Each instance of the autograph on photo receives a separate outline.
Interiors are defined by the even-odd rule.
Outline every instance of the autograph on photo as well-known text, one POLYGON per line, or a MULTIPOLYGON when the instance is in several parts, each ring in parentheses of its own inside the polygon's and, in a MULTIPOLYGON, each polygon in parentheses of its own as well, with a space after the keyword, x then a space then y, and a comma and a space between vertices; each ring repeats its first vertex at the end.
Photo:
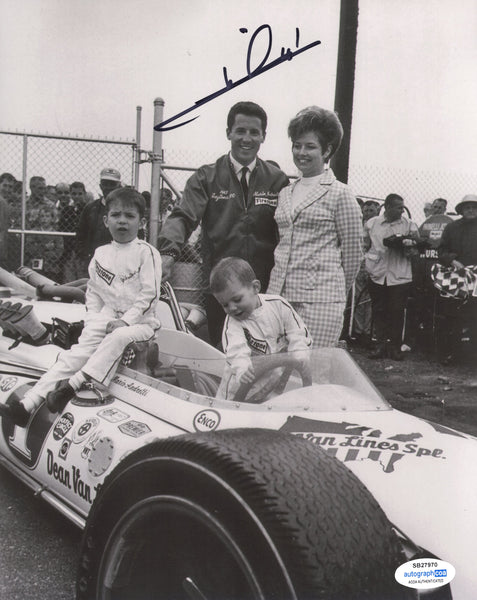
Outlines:
MULTIPOLYGON (((296 56, 320 44, 320 39, 312 42, 301 48, 299 46, 300 30, 296 27, 296 44, 297 50, 293 51, 289 48, 281 48, 280 56, 267 64, 267 61, 270 55, 272 46, 272 30, 269 24, 263 24, 255 30, 251 38, 248 46, 246 66, 247 71, 247 75, 236 81, 229 78, 226 66, 223 67, 223 74, 226 86, 195 102, 193 105, 170 118, 160 123, 153 128, 157 131, 166 131, 181 127, 197 119, 199 115, 181 123, 168 126, 168 124, 173 122, 190 112, 236 87, 273 68, 286 61, 290 61, 296 56), (251 66, 252 53, 254 44, 257 37, 264 30, 268 36, 268 46, 264 56, 259 64, 256 68, 252 69, 251 66)), ((240 33, 247 33, 248 29, 244 28, 240 28, 240 33)))

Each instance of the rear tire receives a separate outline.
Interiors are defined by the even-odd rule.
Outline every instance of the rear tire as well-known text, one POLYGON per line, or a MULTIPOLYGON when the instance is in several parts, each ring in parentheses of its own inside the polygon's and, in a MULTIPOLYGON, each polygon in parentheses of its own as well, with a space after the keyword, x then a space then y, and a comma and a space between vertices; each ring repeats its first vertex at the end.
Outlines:
POLYGON ((394 582, 394 571, 404 560, 396 537, 384 514, 367 490, 345 466, 305 440, 269 430, 243 429, 201 434, 189 434, 151 444, 132 454, 106 479, 89 516, 82 543, 77 584, 77 600, 186 600, 202 598, 209 600, 339 600, 391 600, 414 598, 413 592, 394 582))

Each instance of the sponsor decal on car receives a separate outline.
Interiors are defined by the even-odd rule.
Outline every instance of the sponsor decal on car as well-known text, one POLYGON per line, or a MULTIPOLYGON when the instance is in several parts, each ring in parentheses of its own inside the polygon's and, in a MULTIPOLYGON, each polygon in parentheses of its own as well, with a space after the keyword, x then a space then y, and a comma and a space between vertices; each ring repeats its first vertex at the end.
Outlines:
POLYGON ((129 418, 129 415, 123 412, 116 408, 111 407, 100 410, 97 414, 100 417, 109 422, 114 423, 120 422, 129 418))
POLYGON ((72 435, 73 441, 76 444, 82 443, 91 433, 99 424, 99 419, 93 417, 77 425, 72 435))
POLYGON ((123 433, 127 435, 132 437, 137 438, 152 431, 147 424, 133 420, 132 420, 118 426, 119 430, 123 433))
POLYGON ((7 392, 11 390, 16 384, 18 380, 18 378, 14 376, 0 376, 0 391, 3 392, 7 392))
POLYGON ((52 450, 47 448, 47 474, 63 486, 88 503, 92 504, 97 488, 92 489, 91 486, 84 481, 81 476, 81 469, 74 465, 69 468, 57 462, 54 457, 52 450))
POLYGON ((281 430, 301 437, 321 447, 329 454, 345 462, 353 461, 370 460, 378 463, 386 474, 394 472, 396 464, 406 456, 413 455, 420 458, 429 457, 436 459, 445 459, 444 452, 442 448, 426 448, 417 441, 423 436, 418 432, 402 434, 398 433, 390 437, 384 437, 381 431, 376 429, 346 422, 337 423, 308 419, 294 416, 289 418, 281 430))
POLYGON ((101 430, 97 430, 89 437, 84 446, 81 453, 81 457, 85 460, 89 458, 92 449, 95 443, 100 437, 102 434, 101 430))
POLYGON ((214 410, 208 409, 200 412, 194 417, 193 424, 196 431, 201 432, 207 432, 212 431, 216 429, 220 423, 221 418, 219 413, 214 410))
POLYGON ((61 459, 65 460, 68 454, 69 448, 71 447, 72 441, 72 440, 67 438, 61 443, 58 455, 61 459))
POLYGON ((58 441, 65 437, 70 430, 73 426, 74 422, 74 417, 71 413, 67 412, 62 415, 61 416, 55 425, 53 432, 53 438, 58 441))

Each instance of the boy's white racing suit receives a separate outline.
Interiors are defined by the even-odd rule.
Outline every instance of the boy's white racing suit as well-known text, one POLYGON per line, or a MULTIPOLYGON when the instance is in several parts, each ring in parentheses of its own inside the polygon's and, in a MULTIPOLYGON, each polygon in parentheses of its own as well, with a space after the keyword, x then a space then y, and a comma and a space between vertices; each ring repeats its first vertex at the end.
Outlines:
POLYGON ((154 337, 154 331, 160 327, 160 323, 155 313, 160 294, 161 270, 161 258, 157 250, 148 243, 136 238, 127 244, 111 243, 97 248, 89 266, 89 279, 86 296, 86 306, 87 312, 84 328, 78 342, 70 349, 60 354, 57 361, 24 397, 28 409, 28 404, 39 405, 48 392, 55 388, 57 383, 70 377, 80 370, 91 378, 105 385, 109 383, 121 359, 123 352, 127 345, 133 342, 146 341, 154 337), (124 321, 129 325, 115 329, 111 334, 106 334, 106 327, 109 322, 119 319, 124 321))

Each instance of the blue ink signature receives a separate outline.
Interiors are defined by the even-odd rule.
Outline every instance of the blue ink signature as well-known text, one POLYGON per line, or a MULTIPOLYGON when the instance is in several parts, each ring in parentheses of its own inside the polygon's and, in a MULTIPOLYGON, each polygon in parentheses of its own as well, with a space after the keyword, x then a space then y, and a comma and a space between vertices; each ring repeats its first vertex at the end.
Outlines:
MULTIPOLYGON (((247 59, 246 63, 247 75, 234 82, 228 75, 226 66, 223 67, 223 74, 225 82, 225 87, 216 91, 209 95, 197 101, 190 107, 168 119, 160 123, 153 128, 157 131, 166 131, 181 127, 197 119, 199 115, 179 124, 166 126, 181 117, 238 86, 277 66, 285 61, 290 61, 296 56, 320 44, 320 40, 312 42, 301 48, 299 46, 299 39, 300 35, 299 28, 296 28, 296 46, 298 49, 293 52, 290 48, 281 48, 280 56, 271 62, 267 64, 267 61, 270 55, 272 44, 272 30, 269 24, 263 24, 255 30, 250 40, 247 53, 247 59), (254 43, 257 37, 263 31, 268 32, 268 46, 264 56, 256 68, 252 70, 251 65, 252 52, 254 43)), ((246 33, 249 31, 245 28, 239 28, 240 33, 246 33)))

